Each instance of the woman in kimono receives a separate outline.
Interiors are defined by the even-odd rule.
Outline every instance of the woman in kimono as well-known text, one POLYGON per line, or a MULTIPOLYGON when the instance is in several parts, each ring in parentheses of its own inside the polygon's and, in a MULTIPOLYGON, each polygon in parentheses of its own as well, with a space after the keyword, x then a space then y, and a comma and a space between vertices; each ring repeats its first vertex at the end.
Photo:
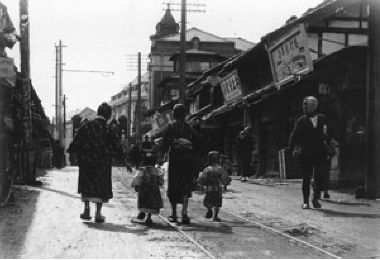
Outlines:
POLYGON ((116 134, 106 125, 111 116, 112 110, 108 104, 104 103, 99 106, 97 113, 97 117, 81 126, 78 132, 69 148, 68 152, 77 154, 78 159, 79 171, 78 192, 81 196, 84 203, 84 212, 79 216, 86 220, 91 219, 90 212, 90 202, 96 203, 96 207, 95 222, 104 222, 105 218, 101 213, 103 203, 107 203, 109 199, 113 198, 111 173, 112 169, 112 160, 113 156, 122 155, 122 149, 121 144, 116 134))
POLYGON ((173 107, 173 115, 175 122, 168 125, 167 129, 163 133, 163 149, 169 153, 168 180, 168 196, 172 209, 172 213, 168 220, 171 222, 177 222, 177 211, 176 207, 178 203, 183 204, 182 213, 182 224, 190 224, 190 219, 188 215, 188 200, 194 187, 195 170, 196 171, 194 160, 195 154, 198 145, 197 138, 197 134, 189 124, 185 122, 186 111, 184 105, 178 104, 173 107))

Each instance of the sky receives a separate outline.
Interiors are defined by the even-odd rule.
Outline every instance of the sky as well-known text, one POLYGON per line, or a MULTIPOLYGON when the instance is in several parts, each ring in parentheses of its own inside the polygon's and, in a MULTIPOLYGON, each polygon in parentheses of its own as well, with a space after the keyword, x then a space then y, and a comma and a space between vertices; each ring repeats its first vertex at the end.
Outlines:
MULTIPOLYGON (((111 96, 119 92, 125 85, 136 77, 137 71, 129 69, 127 64, 137 58, 129 55, 135 55, 140 51, 145 58, 149 53, 151 43, 149 37, 155 33, 155 27, 164 14, 167 2, 180 3, 180 0, 46 0, 29 0, 31 64, 31 74, 32 82, 41 100, 46 113, 51 118, 55 113, 55 46, 61 39, 65 47, 63 53, 64 70, 82 70, 113 71, 114 75, 95 73, 87 73, 63 72, 63 91, 67 98, 67 111, 88 107, 95 109, 100 103, 110 100, 111 96)), ((187 17, 188 21, 187 28, 195 27, 221 37, 240 37, 255 43, 259 42, 262 36, 282 26, 291 15, 301 16, 306 10, 319 4, 323 0, 187 0, 188 4, 195 3, 205 4, 206 13, 188 13, 187 17)), ((19 32, 19 0, 0 0, 7 8, 17 32, 19 32)), ((19 44, 7 51, 9 56, 15 58, 15 64, 19 67, 19 44)), ((174 17, 179 23, 180 13, 172 11, 174 17)))

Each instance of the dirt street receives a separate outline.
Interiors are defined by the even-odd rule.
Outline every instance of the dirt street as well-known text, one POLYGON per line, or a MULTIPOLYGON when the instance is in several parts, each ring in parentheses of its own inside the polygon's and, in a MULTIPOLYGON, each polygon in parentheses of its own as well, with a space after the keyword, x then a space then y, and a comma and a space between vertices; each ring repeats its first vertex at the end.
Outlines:
MULTIPOLYGON (((304 212, 294 209, 287 215, 271 196, 276 196, 281 191, 293 201, 292 192, 276 189, 272 186, 244 184, 234 180, 228 192, 224 194, 223 210, 221 214, 222 222, 216 223, 204 218, 205 211, 200 194, 194 194, 190 204, 191 226, 169 225, 164 218, 170 213, 168 201, 165 197, 165 207, 160 215, 153 218, 154 225, 150 227, 130 222, 136 214, 136 194, 130 187, 132 174, 121 168, 113 168, 113 181, 114 198, 103 208, 107 223, 97 224, 92 221, 82 221, 79 217, 83 206, 76 191, 78 170, 75 166, 59 170, 49 171, 40 179, 45 184, 41 187, 19 186, 15 188, 15 202, 5 207, 0 208, 0 258, 213 258, 331 258, 336 255, 346 257, 355 256, 363 251, 353 250, 345 240, 334 240, 334 235, 325 231, 323 227, 315 225, 318 218, 326 222, 324 212, 304 212), (321 240, 330 238, 325 245, 330 245, 324 248, 321 240), (265 227, 272 227, 280 233, 273 232, 265 227), (300 217, 289 220, 295 214, 300 217), (300 239, 306 243, 298 243, 296 239, 300 239), (303 227, 298 221, 303 219, 303 227)), ((365 251, 374 256, 376 251, 365 251)), ((377 223, 378 218, 373 218, 373 223, 377 223)), ((333 221, 334 216, 330 216, 329 221, 333 221)), ((280 195, 278 199, 286 199, 280 195)), ((94 206, 91 213, 94 215, 94 206)))

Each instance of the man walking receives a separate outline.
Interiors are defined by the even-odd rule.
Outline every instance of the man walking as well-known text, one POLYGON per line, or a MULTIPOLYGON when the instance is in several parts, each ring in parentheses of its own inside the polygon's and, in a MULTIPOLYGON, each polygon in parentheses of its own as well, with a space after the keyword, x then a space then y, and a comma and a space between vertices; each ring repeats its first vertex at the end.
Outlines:
POLYGON ((300 160, 303 179, 302 189, 303 195, 303 209, 309 209, 310 182, 314 173, 314 183, 313 187, 314 191, 312 202, 314 208, 321 208, 321 204, 319 202, 320 194, 323 189, 324 181, 329 170, 328 163, 328 154, 326 145, 330 138, 327 125, 327 120, 325 116, 321 114, 317 114, 318 102, 316 98, 312 96, 307 96, 303 102, 303 109, 304 115, 298 118, 295 123, 293 131, 290 137, 290 145, 293 149, 293 156, 300 160))

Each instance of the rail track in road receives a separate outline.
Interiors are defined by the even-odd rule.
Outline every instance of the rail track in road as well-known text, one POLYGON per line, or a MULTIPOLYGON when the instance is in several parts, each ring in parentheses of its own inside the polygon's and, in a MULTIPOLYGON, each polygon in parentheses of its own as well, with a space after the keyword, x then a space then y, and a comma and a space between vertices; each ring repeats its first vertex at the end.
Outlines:
MULTIPOLYGON (((247 223, 252 224, 265 231, 274 234, 278 235, 287 239, 295 243, 311 249, 328 257, 329 258, 340 259, 342 258, 322 248, 314 245, 308 242, 296 237, 290 235, 286 233, 264 224, 244 217, 227 210, 221 209, 224 214, 227 214, 243 221, 247 223)), ((195 240, 187 231, 182 229, 183 226, 173 223, 169 222, 165 216, 160 215, 160 218, 173 228, 198 248, 206 255, 210 258, 213 259, 219 258, 204 246, 203 247, 202 243, 195 240)))

